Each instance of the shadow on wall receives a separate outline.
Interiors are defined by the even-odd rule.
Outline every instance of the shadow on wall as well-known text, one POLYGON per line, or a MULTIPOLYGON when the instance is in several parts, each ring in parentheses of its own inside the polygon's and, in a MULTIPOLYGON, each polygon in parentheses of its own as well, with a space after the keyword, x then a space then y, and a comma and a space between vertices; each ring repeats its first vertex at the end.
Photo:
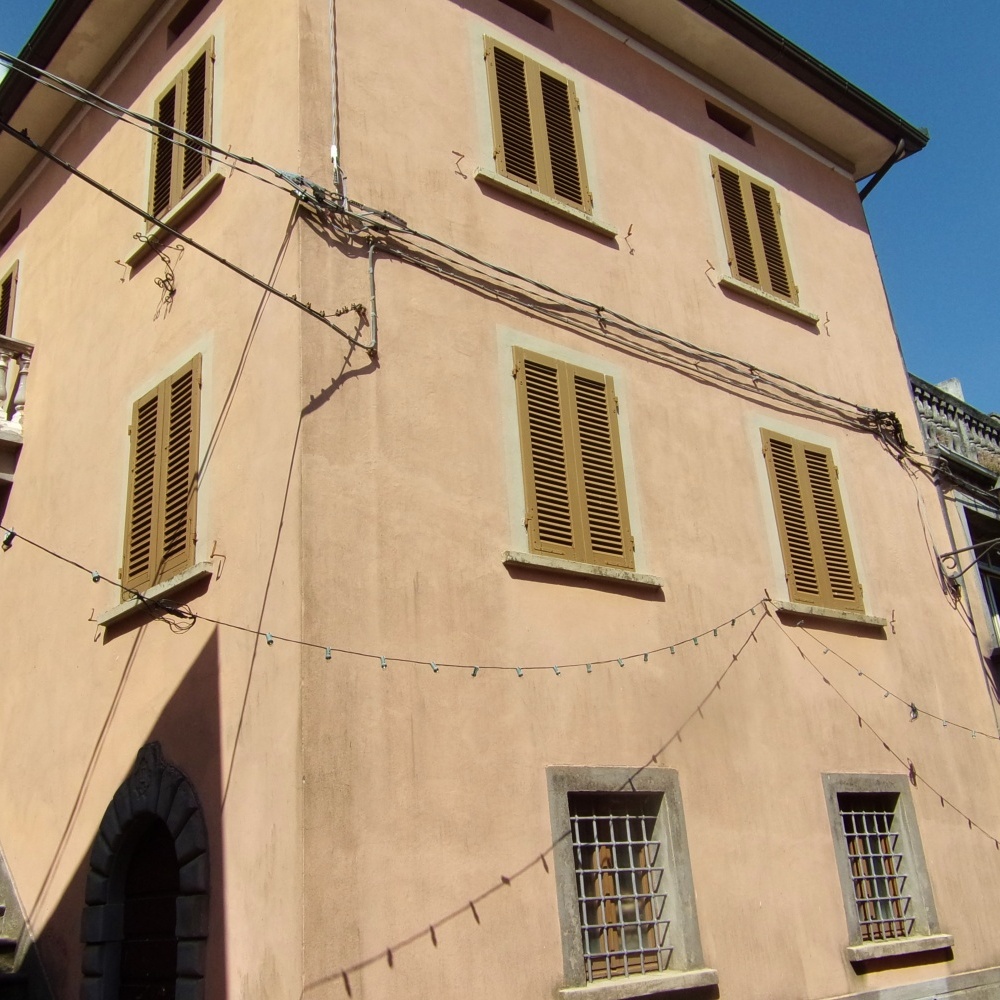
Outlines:
MULTIPOLYGON (((37 955, 29 950, 21 969, 36 977, 39 956, 52 991, 23 992, 24 999, 157 996, 226 998, 226 965, 224 907, 225 882, 221 806, 223 771, 221 752, 218 635, 215 629, 131 760, 122 761, 122 783, 106 811, 88 857, 83 860, 34 945, 37 955), (119 979, 136 987, 118 990, 119 979)), ((0 998, 7 998, 0 983, 0 998)))

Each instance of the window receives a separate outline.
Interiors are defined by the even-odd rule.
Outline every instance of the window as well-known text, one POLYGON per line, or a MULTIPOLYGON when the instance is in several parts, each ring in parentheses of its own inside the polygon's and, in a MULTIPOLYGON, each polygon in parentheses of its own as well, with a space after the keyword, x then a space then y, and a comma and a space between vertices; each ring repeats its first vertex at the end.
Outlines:
POLYGON ((179 371, 147 393, 134 404, 131 428, 131 450, 122 582, 124 587, 141 591, 168 579, 193 565, 195 553, 195 530, 201 372, 201 356, 197 355, 179 371))
POLYGON ((733 277, 766 293, 797 304, 798 292, 792 280, 780 219, 780 209, 773 189, 752 178, 747 174, 712 158, 712 168, 718 194, 731 272, 733 277))
POLYGON ((14 305, 18 278, 18 265, 16 262, 0 281, 0 335, 9 338, 13 336, 14 305))
POLYGON ((613 979, 615 996, 639 996, 716 983, 715 972, 703 967, 677 771, 660 767, 643 769, 554 767, 547 769, 560 919, 563 931, 565 976, 570 987, 593 983, 592 990, 613 979))
POLYGON ((1000 521, 967 508, 965 512, 971 542, 975 550, 966 554, 966 558, 975 558, 986 601, 987 611, 992 626, 994 646, 1000 646, 1000 521))
POLYGON ((951 936, 938 934, 937 922, 906 775, 823 775, 850 936, 848 956, 854 962, 891 955, 951 947, 951 936))
POLYGON ((847 611, 864 611, 863 597, 850 544, 838 482, 838 473, 828 448, 796 440, 768 430, 761 430, 763 447, 771 489, 790 600, 814 606, 847 611))
POLYGON ((598 565, 634 569, 634 545, 629 526, 617 418, 617 406, 612 377, 548 358, 520 348, 514 348, 514 374, 517 386, 518 416, 525 491, 526 518, 530 552, 598 565))
POLYGON ((154 139, 150 202, 150 213, 158 217, 180 202, 208 172, 210 160, 202 144, 193 139, 179 138, 174 130, 180 130, 194 137, 210 140, 212 132, 212 74, 214 59, 214 48, 211 40, 185 68, 156 102, 155 117, 159 123, 154 139))
POLYGON ((587 213, 592 210, 592 198, 587 184, 578 116, 578 103, 572 82, 491 39, 487 39, 485 56, 488 69, 496 169, 500 175, 528 188, 587 213))

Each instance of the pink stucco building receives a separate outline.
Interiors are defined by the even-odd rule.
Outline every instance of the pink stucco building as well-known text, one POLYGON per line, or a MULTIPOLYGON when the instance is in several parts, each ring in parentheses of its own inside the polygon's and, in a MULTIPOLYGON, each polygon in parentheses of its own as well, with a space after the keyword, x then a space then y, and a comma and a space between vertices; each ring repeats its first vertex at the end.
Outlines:
POLYGON ((999 732, 982 651, 937 557, 954 547, 931 480, 857 185, 924 146, 926 136, 727 0, 132 0, 58 0, 0 87, 0 523, 4 653, 0 725, 0 957, 21 996, 341 1000, 679 997, 911 1000, 1000 996, 1000 949, 990 921, 1000 886, 999 732))

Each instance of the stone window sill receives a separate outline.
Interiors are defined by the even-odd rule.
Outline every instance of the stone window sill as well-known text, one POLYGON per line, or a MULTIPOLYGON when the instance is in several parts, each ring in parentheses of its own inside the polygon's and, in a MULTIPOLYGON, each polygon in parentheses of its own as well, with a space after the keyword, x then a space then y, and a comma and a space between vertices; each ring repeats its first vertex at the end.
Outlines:
MULTIPOLYGON (((150 588, 143 593, 143 597, 148 601, 166 597, 197 581, 211 576, 215 570, 212 562, 203 562, 196 564, 173 577, 150 588)), ((102 613, 96 620, 99 625, 109 626, 118 622, 145 608, 144 602, 138 598, 132 598, 102 613)))
POLYGON ((866 625, 876 628, 885 628, 888 624, 888 620, 881 617, 867 615, 862 612, 838 609, 834 609, 794 602, 778 601, 771 602, 776 610, 791 615, 796 615, 814 618, 823 618, 831 620, 866 625))
POLYGON ((594 216, 550 196, 529 188, 495 172, 479 168, 474 175, 477 181, 496 188, 524 201, 534 204, 606 237, 613 238, 617 236, 617 229, 599 220, 594 216))
POLYGON ((948 934, 936 934, 932 935, 917 936, 850 946, 845 951, 850 962, 854 963, 951 948, 954 942, 953 936, 948 934))
POLYGON ((662 589, 662 581, 656 577, 617 567, 600 566, 538 554, 515 551, 506 551, 503 560, 505 566, 526 568, 561 574, 602 579, 615 583, 649 589, 662 589))
POLYGON ((702 988, 718 985, 718 975, 715 969, 704 968, 685 971, 656 973, 590 983, 586 986, 559 989, 560 1000, 628 1000, 641 997, 658 996, 667 992, 702 988))
POLYGON ((766 292, 759 287, 729 276, 722 276, 719 280, 720 286, 765 304, 775 309, 789 314, 812 325, 819 325, 819 316, 803 309, 791 302, 766 292))
POLYGON ((209 172, 189 193, 163 215, 160 225, 153 225, 144 235, 144 239, 135 239, 127 254, 121 258, 121 262, 134 269, 156 251, 157 247, 170 243, 172 236, 163 226, 175 228, 205 202, 223 184, 226 175, 221 171, 219 163, 213 163, 209 172))

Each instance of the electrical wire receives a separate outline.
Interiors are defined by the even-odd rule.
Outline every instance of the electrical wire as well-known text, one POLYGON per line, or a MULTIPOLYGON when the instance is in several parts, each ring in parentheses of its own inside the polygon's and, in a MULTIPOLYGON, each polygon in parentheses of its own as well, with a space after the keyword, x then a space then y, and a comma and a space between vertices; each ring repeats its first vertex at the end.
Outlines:
POLYGON ((297 190, 294 176, 255 158, 232 152, 216 145, 206 138, 185 131, 175 125, 168 126, 156 119, 116 103, 97 93, 0 50, 0 63, 6 63, 15 71, 64 96, 102 112, 117 120, 122 120, 157 138, 165 139, 174 144, 185 146, 195 144, 201 149, 214 153, 213 162, 225 162, 233 169, 282 190, 297 190), (245 166, 252 166, 269 172, 284 182, 283 186, 248 170, 245 166))
MULTIPOLYGON (((87 89, 6 53, 0 53, 0 59, 9 63, 12 68, 79 101, 131 122, 180 144, 196 143, 233 165, 243 164, 266 170, 286 184, 289 192, 311 207, 345 239, 363 238, 380 242, 382 251, 443 276, 456 278, 459 261, 449 260, 441 250, 454 255, 469 268, 469 278, 506 279, 509 291, 504 295, 494 293, 512 304, 535 307, 550 319, 553 309, 564 319, 573 308, 579 317, 596 323, 599 334, 623 347, 622 334, 652 341, 654 348, 628 343, 629 348, 664 361, 661 351, 667 351, 676 370, 708 382, 716 381, 798 409, 875 434, 902 459, 918 460, 920 453, 906 442, 896 415, 846 400, 720 352, 713 351, 634 320, 618 311, 553 287, 478 256, 410 226, 397 216, 344 198, 294 172, 286 171, 245 155, 222 149, 206 140, 119 105, 87 89), (526 286, 544 295, 525 302, 516 297, 525 295, 526 286), (699 366, 707 364, 719 369, 708 374, 699 366), (437 260, 437 267, 419 256, 428 255, 437 260), (611 335, 609 326, 617 325, 620 336, 611 335), (393 239, 404 247, 391 245, 393 239)), ((291 296, 281 296, 328 323, 324 315, 291 296)), ((340 329, 336 330, 350 342, 364 347, 340 329)), ((127 207, 151 218, 129 202, 127 207)), ((169 232, 183 239, 182 235, 166 227, 169 232)), ((57 159, 66 169, 76 169, 57 159)), ((99 187, 120 201, 112 191, 99 187)))
POLYGON ((5 132, 113 200, 182 242, 188 245, 257 286, 282 299, 323 323, 352 345, 365 348, 364 344, 331 321, 326 313, 313 308, 310 303, 300 301, 294 294, 286 293, 228 260, 206 246, 167 224, 162 220, 133 203, 66 161, 50 150, 31 139, 26 130, 19 132, 12 127, 8 121, 0 119, 0 131, 5 132))

